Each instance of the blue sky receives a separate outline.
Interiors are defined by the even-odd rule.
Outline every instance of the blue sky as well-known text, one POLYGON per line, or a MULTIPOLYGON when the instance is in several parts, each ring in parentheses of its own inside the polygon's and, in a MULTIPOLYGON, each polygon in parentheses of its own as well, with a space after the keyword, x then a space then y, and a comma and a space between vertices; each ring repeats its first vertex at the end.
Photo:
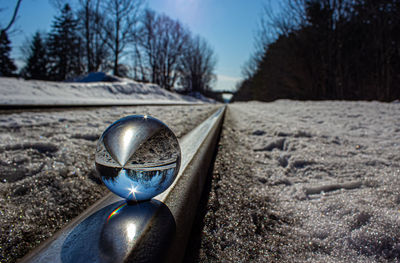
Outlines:
MULTIPOLYGON (((217 63, 216 72, 218 80, 215 84, 215 89, 233 89, 242 76, 241 72, 241 68, 252 52, 254 47, 254 37, 265 0, 147 0, 146 5, 152 9, 179 20, 189 28, 194 34, 198 34, 204 37, 215 51, 218 62, 217 63)), ((20 58, 20 48, 33 33, 38 30, 45 31, 49 31, 53 18, 59 12, 46 0, 23 0, 18 18, 13 28, 16 32, 13 33, 10 38, 13 46, 13 51, 12 55, 14 59, 20 58)), ((11 15, 13 5, 17 0, 0 0, 0 8, 9 7, 2 12, 0 18, 0 24, 5 25, 11 15)))

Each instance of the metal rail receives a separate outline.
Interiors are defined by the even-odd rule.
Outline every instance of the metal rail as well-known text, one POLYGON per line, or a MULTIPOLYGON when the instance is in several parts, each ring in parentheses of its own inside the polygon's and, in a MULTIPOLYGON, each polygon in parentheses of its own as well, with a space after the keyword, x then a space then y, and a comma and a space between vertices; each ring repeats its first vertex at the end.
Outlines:
POLYGON ((196 212, 197 205, 200 199, 206 176, 212 160, 221 127, 226 106, 223 106, 197 127, 181 139, 182 161, 180 171, 173 185, 163 193, 157 196, 150 201, 134 204, 128 204, 123 200, 111 193, 93 205, 52 237, 22 259, 22 262, 60 262, 67 263, 90 262, 178 262, 182 260, 189 235, 196 212))
POLYGON ((186 101, 178 102, 139 102, 141 101, 132 102, 126 101, 128 102, 116 102, 112 103, 112 102, 108 103, 100 102, 101 103, 91 102, 90 104, 80 103, 56 104, 4 104, 0 105, 0 111, 19 110, 24 110, 28 109, 32 110, 51 109, 80 108, 88 108, 109 107, 113 107, 146 106, 181 106, 202 105, 206 105, 206 103, 198 102, 184 102, 186 101))

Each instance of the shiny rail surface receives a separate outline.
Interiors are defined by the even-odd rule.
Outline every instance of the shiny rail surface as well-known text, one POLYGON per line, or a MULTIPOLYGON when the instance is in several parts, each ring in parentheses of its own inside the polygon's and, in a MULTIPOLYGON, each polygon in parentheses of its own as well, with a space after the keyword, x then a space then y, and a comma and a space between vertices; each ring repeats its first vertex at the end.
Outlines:
POLYGON ((183 137, 180 141, 182 153, 182 161, 180 171, 174 183, 163 193, 157 196, 150 201, 127 205, 126 201, 115 195, 110 193, 92 206, 36 249, 23 258, 21 262, 60 262, 67 263, 90 262, 181 262, 195 215, 197 206, 201 196, 204 184, 212 159, 218 139, 226 106, 223 106, 193 130, 183 137))
POLYGON ((87 108, 110 107, 119 107, 142 106, 183 106, 202 105, 206 105, 206 103, 198 102, 184 102, 186 101, 178 102, 142 102, 139 101, 135 102, 125 102, 103 103, 92 103, 88 104, 80 103, 58 104, 4 104, 0 105, 0 112, 17 111, 33 110, 54 109, 62 109, 69 108, 73 109, 82 108, 87 108))

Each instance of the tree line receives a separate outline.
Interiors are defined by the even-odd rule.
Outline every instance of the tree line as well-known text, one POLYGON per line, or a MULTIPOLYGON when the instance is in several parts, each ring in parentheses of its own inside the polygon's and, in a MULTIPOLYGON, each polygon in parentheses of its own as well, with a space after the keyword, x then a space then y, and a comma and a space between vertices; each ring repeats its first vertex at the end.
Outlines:
POLYGON ((258 47, 243 69, 245 79, 240 85, 234 100, 256 100, 270 101, 284 98, 306 100, 329 99, 356 100, 369 100, 392 101, 400 98, 400 1, 396 0, 288 0, 279 14, 273 13, 270 8, 266 8, 257 40, 258 47))
POLYGON ((36 32, 32 38, 22 48, 25 65, 17 75, 15 65, 10 57, 11 46, 6 31, 2 30, 0 46, 0 60, 7 57, 7 63, 0 63, 0 76, 14 76, 19 75, 27 79, 34 79, 60 81, 69 80, 81 75, 96 71, 111 72, 114 76, 129 77, 139 81, 155 83, 168 90, 178 89, 182 92, 205 92, 209 90, 215 78, 214 72, 216 63, 215 55, 213 50, 204 38, 193 34, 179 21, 145 8, 142 0, 77 0, 74 11, 69 4, 60 5, 58 14, 53 20, 50 33, 36 32))

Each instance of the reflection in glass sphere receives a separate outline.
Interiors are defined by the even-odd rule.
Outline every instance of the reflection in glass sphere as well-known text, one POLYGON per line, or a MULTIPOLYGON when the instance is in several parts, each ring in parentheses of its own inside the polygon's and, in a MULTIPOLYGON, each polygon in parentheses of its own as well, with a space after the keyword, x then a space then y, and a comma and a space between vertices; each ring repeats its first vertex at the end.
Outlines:
POLYGON ((97 170, 104 184, 114 193, 128 200, 137 201, 148 200, 166 190, 173 182, 179 170, 181 157, 181 153, 178 141, 175 135, 164 123, 150 116, 132 115, 118 120, 109 126, 104 132, 100 138, 97 147, 95 161, 97 170))

